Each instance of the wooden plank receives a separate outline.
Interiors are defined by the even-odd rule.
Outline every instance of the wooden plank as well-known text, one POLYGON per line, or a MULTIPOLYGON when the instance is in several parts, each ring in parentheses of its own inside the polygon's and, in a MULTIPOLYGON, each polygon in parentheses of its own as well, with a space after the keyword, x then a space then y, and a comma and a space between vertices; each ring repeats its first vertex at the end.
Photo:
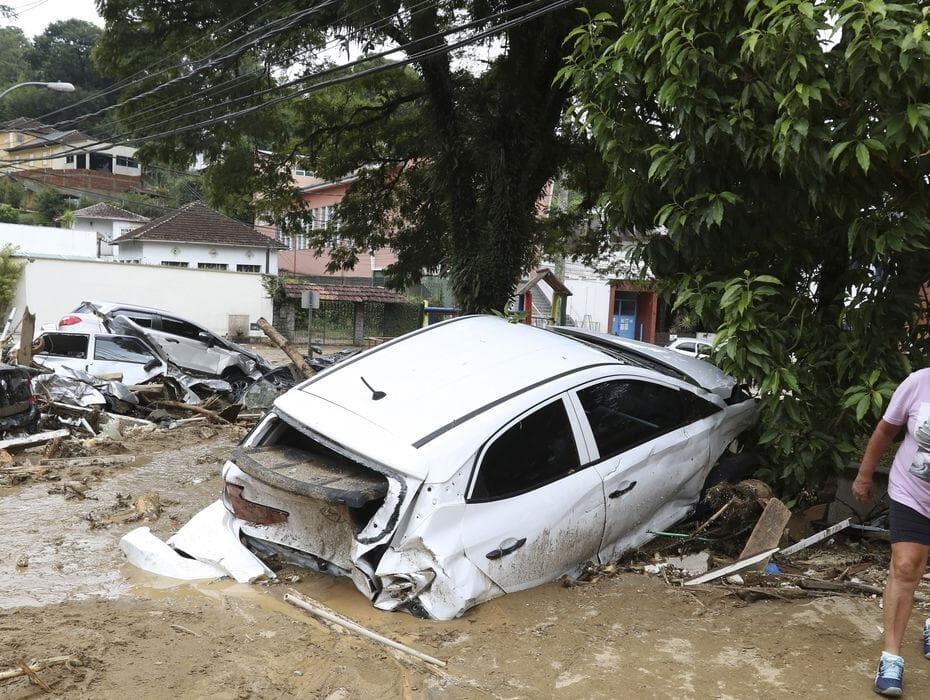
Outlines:
POLYGON ((779 557, 788 556, 819 542, 844 529, 851 526, 852 518, 847 518, 824 530, 799 541, 795 544, 785 548, 779 552, 779 557))
MULTIPOLYGON (((755 526, 739 557, 742 560, 764 551, 778 547, 786 526, 791 516, 791 511, 777 498, 769 499, 763 512, 755 526)), ((754 565, 754 569, 760 571, 764 570, 768 561, 767 557, 754 565)))
POLYGON ((17 353, 17 363, 24 366, 29 366, 32 361, 32 354, 35 331, 35 322, 36 318, 35 314, 30 312, 28 306, 26 306, 21 322, 20 341, 20 347, 17 353))
POLYGON ((683 582, 683 585, 688 586, 697 585, 717 579, 730 574, 736 573, 766 560, 773 554, 778 551, 777 547, 764 551, 746 559, 742 559, 732 564, 719 568, 697 577, 683 582))
POLYGON ((126 464, 134 462, 136 458, 135 455, 127 454, 120 455, 106 455, 85 457, 65 458, 57 458, 41 459, 39 463, 43 466, 48 467, 75 467, 106 466, 118 464, 126 464))
POLYGON ((70 437, 70 431, 66 429, 49 431, 23 437, 4 440, 0 440, 0 450, 6 450, 12 452, 18 451, 37 446, 42 445, 56 438, 65 438, 70 437))

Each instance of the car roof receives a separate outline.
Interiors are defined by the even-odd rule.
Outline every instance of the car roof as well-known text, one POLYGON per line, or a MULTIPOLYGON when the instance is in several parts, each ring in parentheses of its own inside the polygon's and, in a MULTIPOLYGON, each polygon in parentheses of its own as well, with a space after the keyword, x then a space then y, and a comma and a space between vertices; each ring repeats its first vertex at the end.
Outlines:
POLYGON ((493 316, 466 316, 443 322, 409 334, 337 364, 300 385, 297 390, 316 396, 364 418, 409 444, 417 443, 439 430, 447 430, 491 406, 510 399, 532 388, 586 368, 623 363, 588 345, 524 324, 514 324, 493 316), (383 392, 385 397, 375 400, 372 391, 383 392))
POLYGON ((668 348, 608 334, 600 333, 574 327, 557 327, 551 329, 554 333, 616 347, 644 357, 681 375, 687 380, 708 391, 716 394, 725 400, 729 398, 737 381, 715 366, 703 360, 685 355, 668 348))
POLYGON ((172 316, 176 316, 175 314, 163 309, 128 303, 93 300, 90 299, 86 300, 82 300, 81 305, 87 303, 92 304, 97 307, 103 312, 108 313, 115 308, 122 308, 139 311, 168 314, 172 316))

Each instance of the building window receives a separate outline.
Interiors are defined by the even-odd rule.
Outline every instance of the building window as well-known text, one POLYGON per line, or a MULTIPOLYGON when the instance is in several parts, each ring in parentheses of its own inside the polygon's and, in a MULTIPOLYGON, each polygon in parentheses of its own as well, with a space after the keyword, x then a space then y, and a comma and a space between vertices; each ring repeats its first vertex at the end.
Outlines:
POLYGON ((139 259, 122 259, 118 262, 129 264, 141 264, 141 260, 139 259))
POLYGON ((74 156, 72 155, 67 155, 65 158, 65 163, 70 164, 74 163, 74 156))
POLYGON ((261 273, 261 265, 241 264, 237 264, 236 268, 237 272, 256 273, 261 273))
POLYGON ((139 167, 138 161, 133 158, 122 156, 116 156, 116 165, 129 168, 134 168, 134 169, 139 167))
POLYGON ((295 169, 295 175, 300 176, 308 176, 310 175, 309 171, 308 171, 304 169, 295 169))
POLYGON ((338 228, 338 222, 335 216, 335 206, 325 206, 323 207, 317 207, 310 210, 311 220, 310 228, 313 230, 325 229, 331 227, 338 228))
POLYGON ((161 266, 172 267, 178 267, 189 268, 189 262, 175 261, 161 261, 161 266))
POLYGON ((221 263, 204 263, 200 262, 202 263, 198 263, 198 269, 215 270, 220 270, 224 271, 228 269, 228 265, 221 263))

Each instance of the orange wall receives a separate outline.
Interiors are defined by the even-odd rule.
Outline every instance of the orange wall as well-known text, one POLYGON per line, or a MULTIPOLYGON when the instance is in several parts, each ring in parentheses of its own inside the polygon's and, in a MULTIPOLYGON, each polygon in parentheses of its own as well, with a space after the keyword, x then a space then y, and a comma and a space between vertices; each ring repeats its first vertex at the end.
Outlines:
MULTIPOLYGON (((331 257, 325 251, 318 257, 313 250, 291 250, 279 250, 278 259, 279 271, 302 275, 311 275, 315 276, 330 275, 335 278, 344 277, 372 277, 372 270, 381 270, 396 261, 396 254, 391 249, 379 249, 372 255, 365 253, 361 254, 355 269, 331 273, 325 270, 331 257)), ((344 196, 348 187, 345 182, 303 194, 307 209, 337 205, 344 196)), ((256 227, 268 235, 274 236, 274 227, 256 227)))

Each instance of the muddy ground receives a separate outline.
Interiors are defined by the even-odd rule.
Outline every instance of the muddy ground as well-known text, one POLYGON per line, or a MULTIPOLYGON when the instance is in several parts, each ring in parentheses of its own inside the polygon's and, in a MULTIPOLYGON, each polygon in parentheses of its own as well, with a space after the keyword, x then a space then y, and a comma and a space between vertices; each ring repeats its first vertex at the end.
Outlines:
MULTIPOLYGON (((453 698, 614 697, 620 695, 639 698, 873 697, 869 686, 880 638, 881 610, 876 599, 841 597, 745 604, 720 589, 689 590, 667 585, 663 578, 626 572, 570 588, 555 584, 494 600, 451 622, 434 622, 374 610, 349 581, 292 568, 279 572, 286 582, 248 586, 223 581, 182 586, 138 571, 120 561, 118 537, 142 524, 165 538, 220 493, 219 471, 225 454, 243 432, 237 428, 210 433, 197 426, 136 436, 122 447, 141 456, 136 463, 67 476, 86 481, 85 499, 56 492, 56 481, 32 481, 0 489, 0 672, 20 661, 71 654, 82 665, 49 667, 39 674, 57 696, 80 698, 448 697, 453 698), (401 659, 372 642, 329 629, 282 601, 283 594, 292 587, 369 627, 448 662, 443 672, 401 659), (134 499, 151 490, 159 494, 163 509, 157 519, 100 526, 100 518, 134 499), (28 566, 16 566, 26 554, 28 566)), ((920 656, 919 638, 923 612, 912 618, 905 652, 909 697, 930 697, 930 662, 920 656)), ((0 681, 0 698, 35 698, 44 692, 22 678, 0 681)))

